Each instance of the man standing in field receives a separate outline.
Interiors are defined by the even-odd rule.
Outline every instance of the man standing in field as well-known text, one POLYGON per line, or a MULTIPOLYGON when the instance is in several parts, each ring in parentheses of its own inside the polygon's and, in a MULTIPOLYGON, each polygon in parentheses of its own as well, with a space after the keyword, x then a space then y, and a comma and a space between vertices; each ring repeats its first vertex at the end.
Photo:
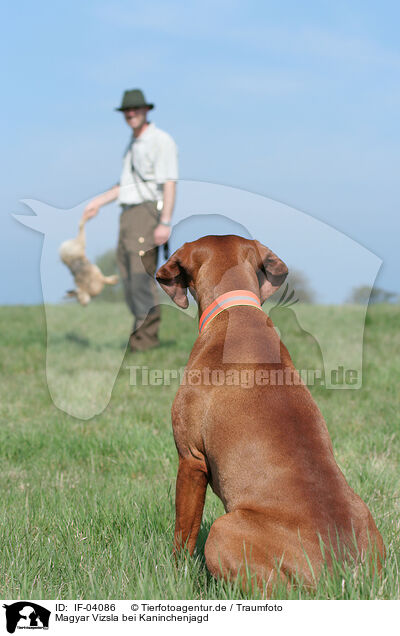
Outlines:
POLYGON ((120 182, 109 190, 94 198, 85 208, 83 218, 87 220, 95 216, 101 207, 117 199, 122 208, 117 254, 117 260, 123 283, 126 301, 134 317, 134 322, 129 344, 132 351, 142 351, 159 345, 158 333, 160 324, 161 314, 154 275, 157 267, 158 248, 169 240, 171 229, 171 220, 175 201, 178 172, 177 146, 171 136, 148 121, 147 114, 155 105, 146 102, 143 92, 137 88, 124 93, 121 106, 115 110, 123 112, 127 124, 134 131, 124 157, 120 182))

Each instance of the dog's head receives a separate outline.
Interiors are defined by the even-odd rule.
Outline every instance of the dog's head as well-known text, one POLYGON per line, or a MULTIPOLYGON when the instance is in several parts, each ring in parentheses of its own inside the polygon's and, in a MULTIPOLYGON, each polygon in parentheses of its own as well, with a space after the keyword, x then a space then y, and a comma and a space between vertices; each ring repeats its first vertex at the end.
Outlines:
POLYGON ((282 285, 288 273, 287 265, 268 248, 255 240, 250 240, 234 235, 225 236, 206 236, 184 245, 176 251, 158 271, 156 277, 160 285, 180 308, 188 308, 187 288, 201 305, 206 305, 222 293, 235 289, 248 289, 259 295, 262 303, 282 285))

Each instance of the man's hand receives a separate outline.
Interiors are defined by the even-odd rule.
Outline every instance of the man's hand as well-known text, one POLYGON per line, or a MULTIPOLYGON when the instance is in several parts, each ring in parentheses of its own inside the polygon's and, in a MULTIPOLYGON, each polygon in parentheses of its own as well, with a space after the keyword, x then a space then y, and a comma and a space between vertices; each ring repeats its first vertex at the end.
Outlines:
POLYGON ((96 200, 94 199, 86 206, 83 213, 82 218, 83 221, 86 221, 92 218, 98 214, 100 207, 100 206, 96 200))
POLYGON ((157 246, 160 246, 167 242, 170 236, 171 232, 171 227, 164 225, 160 224, 155 228, 154 233, 154 241, 157 246))
POLYGON ((168 181, 164 183, 163 192, 163 206, 160 221, 165 223, 160 223, 155 229, 154 234, 154 241, 157 246, 161 246, 167 242, 171 234, 171 229, 170 225, 164 225, 167 223, 171 223, 172 214, 174 206, 176 193, 176 183, 173 181, 168 181))
POLYGON ((119 195, 120 187, 118 183, 109 190, 91 200, 87 205, 84 210, 82 217, 82 221, 86 221, 92 218, 98 214, 100 208, 105 205, 115 200, 119 195))

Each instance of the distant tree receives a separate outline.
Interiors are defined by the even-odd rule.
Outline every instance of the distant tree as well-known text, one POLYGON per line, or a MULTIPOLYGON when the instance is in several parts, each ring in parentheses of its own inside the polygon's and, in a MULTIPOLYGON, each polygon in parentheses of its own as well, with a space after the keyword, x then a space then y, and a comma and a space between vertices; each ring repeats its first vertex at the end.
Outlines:
POLYGON ((369 302, 370 304, 388 302, 394 302, 399 299, 398 294, 383 289, 378 287, 371 287, 367 285, 363 285, 354 287, 348 298, 347 302, 355 304, 366 304, 369 302))
POLYGON ((284 301, 289 302, 299 301, 303 303, 309 303, 311 304, 315 302, 315 292, 311 287, 307 276, 301 271, 289 268, 289 274, 283 286, 275 293, 274 298, 279 298, 282 294, 282 290, 285 290, 287 284, 287 288, 284 301))
MULTIPOLYGON (((96 265, 100 268, 104 275, 112 275, 116 274, 120 276, 116 258, 116 249, 111 249, 100 255, 96 260, 96 265)), ((124 300, 124 296, 121 279, 116 285, 105 285, 103 290, 97 299, 109 302, 119 302, 124 300)))

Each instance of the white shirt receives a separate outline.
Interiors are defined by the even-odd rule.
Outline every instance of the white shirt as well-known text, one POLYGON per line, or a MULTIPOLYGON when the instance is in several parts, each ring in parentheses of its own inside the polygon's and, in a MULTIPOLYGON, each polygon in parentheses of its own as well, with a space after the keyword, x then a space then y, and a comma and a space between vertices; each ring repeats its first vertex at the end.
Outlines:
POLYGON ((121 205, 131 205, 141 203, 145 201, 163 201, 163 184, 167 181, 178 181, 178 155, 176 143, 169 134, 156 127, 152 122, 147 127, 136 139, 133 135, 123 159, 123 167, 120 182, 120 191, 118 200, 121 205))

